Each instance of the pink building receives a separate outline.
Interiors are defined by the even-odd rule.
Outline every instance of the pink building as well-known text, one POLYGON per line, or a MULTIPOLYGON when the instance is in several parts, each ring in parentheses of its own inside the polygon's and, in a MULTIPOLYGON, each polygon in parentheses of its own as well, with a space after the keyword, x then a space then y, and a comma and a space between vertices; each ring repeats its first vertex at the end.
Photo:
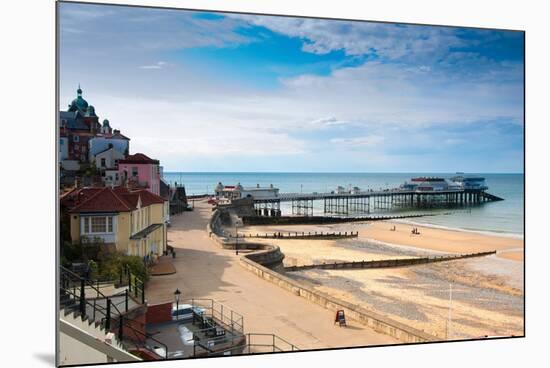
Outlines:
POLYGON ((137 153, 133 155, 129 155, 124 159, 118 161, 118 172, 123 183, 128 183, 129 187, 140 188, 144 188, 157 195, 160 195, 160 170, 159 161, 151 158, 141 153, 137 153))

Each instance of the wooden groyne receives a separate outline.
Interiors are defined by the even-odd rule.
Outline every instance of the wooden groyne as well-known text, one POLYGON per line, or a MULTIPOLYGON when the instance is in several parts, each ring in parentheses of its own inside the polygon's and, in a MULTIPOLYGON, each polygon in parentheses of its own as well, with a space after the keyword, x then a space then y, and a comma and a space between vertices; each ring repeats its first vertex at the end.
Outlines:
POLYGON ((318 216, 282 216, 278 217, 258 216, 243 216, 242 221, 245 226, 264 225, 280 225, 323 224, 329 224, 353 222, 380 221, 402 219, 423 217, 441 215, 447 215, 452 212, 447 212, 445 213, 432 213, 420 214, 398 215, 374 215, 370 216, 348 217, 318 216))
POLYGON ((283 269, 288 272, 315 269, 365 269, 384 268, 409 266, 432 263, 449 261, 468 258, 479 257, 496 254, 496 251, 491 251, 487 252, 483 252, 463 254, 450 255, 427 257, 411 258, 389 259, 385 260, 367 261, 338 262, 286 267, 283 269))
POLYGON ((275 239, 307 239, 311 240, 320 239, 335 239, 358 238, 358 232, 292 232, 275 232, 273 233, 268 233, 260 234, 260 233, 244 235, 241 237, 246 238, 252 238, 275 239))

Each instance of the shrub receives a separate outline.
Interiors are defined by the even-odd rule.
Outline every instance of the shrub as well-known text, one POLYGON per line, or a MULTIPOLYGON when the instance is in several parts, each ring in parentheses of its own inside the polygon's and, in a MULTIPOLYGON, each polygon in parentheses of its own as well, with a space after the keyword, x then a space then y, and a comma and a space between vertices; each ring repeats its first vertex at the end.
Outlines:
POLYGON ((102 279, 108 279, 115 280, 119 279, 122 271, 127 265, 131 272, 142 280, 147 281, 150 275, 148 269, 141 258, 137 256, 131 256, 116 252, 107 255, 99 262, 98 273, 98 277, 102 279))

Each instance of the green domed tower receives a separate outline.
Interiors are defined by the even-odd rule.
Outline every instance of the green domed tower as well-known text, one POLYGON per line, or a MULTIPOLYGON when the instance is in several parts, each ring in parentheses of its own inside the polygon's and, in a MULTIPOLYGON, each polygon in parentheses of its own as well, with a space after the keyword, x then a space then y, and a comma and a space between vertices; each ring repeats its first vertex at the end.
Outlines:
POLYGON ((73 100, 69 106, 68 112, 69 111, 79 111, 85 114, 88 108, 88 103, 82 96, 82 90, 79 85, 78 89, 77 90, 77 97, 73 100))

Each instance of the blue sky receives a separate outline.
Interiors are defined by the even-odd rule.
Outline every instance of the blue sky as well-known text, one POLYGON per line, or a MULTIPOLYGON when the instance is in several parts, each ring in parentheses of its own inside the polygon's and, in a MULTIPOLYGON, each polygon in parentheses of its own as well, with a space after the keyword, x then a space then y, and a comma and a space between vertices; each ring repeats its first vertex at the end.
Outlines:
POLYGON ((96 108, 97 114, 132 138, 131 151, 145 153, 160 160, 167 171, 205 171, 440 172, 523 172, 523 33, 516 32, 279 17, 228 14, 62 3, 60 7, 60 93, 62 110, 73 99, 79 82, 84 90, 84 98, 96 108))

